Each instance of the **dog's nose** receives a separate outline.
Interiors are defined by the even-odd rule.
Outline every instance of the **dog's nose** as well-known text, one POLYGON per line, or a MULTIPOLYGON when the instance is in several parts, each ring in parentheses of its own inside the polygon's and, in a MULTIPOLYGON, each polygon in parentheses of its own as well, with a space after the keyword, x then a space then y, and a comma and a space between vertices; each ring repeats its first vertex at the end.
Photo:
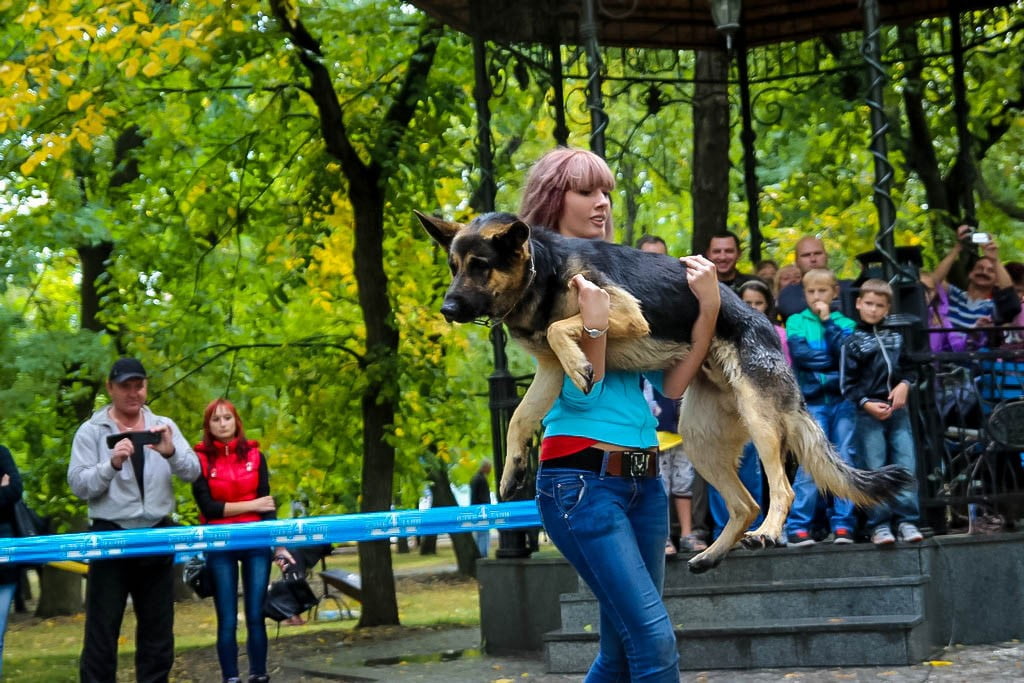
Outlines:
POLYGON ((457 302, 450 300, 446 300, 441 307, 440 311, 448 323, 456 321, 460 318, 460 307, 457 302))

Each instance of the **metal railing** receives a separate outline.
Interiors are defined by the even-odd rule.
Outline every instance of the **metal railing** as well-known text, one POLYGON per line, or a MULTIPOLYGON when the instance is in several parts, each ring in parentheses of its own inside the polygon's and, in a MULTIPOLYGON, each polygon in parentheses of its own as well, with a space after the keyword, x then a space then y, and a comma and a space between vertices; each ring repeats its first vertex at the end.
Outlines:
POLYGON ((973 351, 912 354, 919 370, 919 380, 912 397, 917 454, 919 492, 923 519, 938 533, 950 533, 1016 527, 1024 511, 1024 347, 983 348, 973 351))

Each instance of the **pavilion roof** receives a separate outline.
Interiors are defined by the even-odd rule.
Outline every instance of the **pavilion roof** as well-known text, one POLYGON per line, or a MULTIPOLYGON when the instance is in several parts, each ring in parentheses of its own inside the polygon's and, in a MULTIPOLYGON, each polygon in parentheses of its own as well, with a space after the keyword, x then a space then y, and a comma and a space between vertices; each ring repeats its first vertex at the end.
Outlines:
MULTIPOLYGON (((411 0, 413 4, 451 27, 468 34, 481 32, 484 38, 501 43, 514 42, 576 44, 580 42, 581 0, 411 0)), ((595 0, 599 26, 598 42, 603 46, 684 49, 724 49, 724 37, 715 29, 707 0, 595 0)), ((864 22, 859 0, 743 0, 741 23, 748 46, 803 40, 816 36, 863 29, 864 22)), ((965 11, 1012 4, 1006 0, 919 0, 879 1, 882 24, 900 24, 948 14, 953 10, 965 11)))

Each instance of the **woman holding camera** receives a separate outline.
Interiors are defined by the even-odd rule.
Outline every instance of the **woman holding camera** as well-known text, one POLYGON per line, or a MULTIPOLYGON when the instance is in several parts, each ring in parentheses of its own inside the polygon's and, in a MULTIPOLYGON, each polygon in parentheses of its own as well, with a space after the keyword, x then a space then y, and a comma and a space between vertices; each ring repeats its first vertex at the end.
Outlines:
MULTIPOLYGON (((276 518, 276 504, 270 494, 267 462, 257 442, 246 440, 241 419, 232 403, 223 398, 210 403, 204 412, 203 441, 194 446, 203 471, 192 487, 200 512, 200 521, 205 524, 223 524, 251 522, 276 518)), ((263 611, 268 584, 272 552, 269 547, 206 552, 206 559, 214 584, 214 600, 218 622, 217 641, 218 658, 225 683, 240 683, 237 655, 237 603, 239 566, 242 574, 244 610, 248 635, 246 644, 249 662, 249 683, 268 683, 267 664, 268 642, 263 611)), ((280 546, 274 554, 281 568, 295 561, 286 549, 280 546)))

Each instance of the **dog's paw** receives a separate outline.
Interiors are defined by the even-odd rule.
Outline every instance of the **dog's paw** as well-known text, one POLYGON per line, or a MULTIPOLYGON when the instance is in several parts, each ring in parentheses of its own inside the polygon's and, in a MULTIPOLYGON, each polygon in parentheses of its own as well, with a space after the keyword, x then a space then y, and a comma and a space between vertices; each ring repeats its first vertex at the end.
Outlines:
POLYGON ((708 551, 704 551, 689 560, 687 564, 690 572, 696 574, 702 573, 714 568, 720 563, 722 558, 719 556, 711 555, 708 551))
POLYGON ((503 473, 499 488, 501 500, 506 501, 510 500, 522 489, 525 482, 525 475, 526 471, 525 467, 521 463, 510 466, 507 462, 503 473))
POLYGON ((593 366, 588 362, 579 365, 570 372, 566 373, 575 386, 584 394, 589 394, 593 387, 594 381, 594 373, 593 366))
POLYGON ((776 546, 775 539, 767 535, 748 532, 741 538, 740 542, 743 547, 750 550, 759 550, 776 546))

